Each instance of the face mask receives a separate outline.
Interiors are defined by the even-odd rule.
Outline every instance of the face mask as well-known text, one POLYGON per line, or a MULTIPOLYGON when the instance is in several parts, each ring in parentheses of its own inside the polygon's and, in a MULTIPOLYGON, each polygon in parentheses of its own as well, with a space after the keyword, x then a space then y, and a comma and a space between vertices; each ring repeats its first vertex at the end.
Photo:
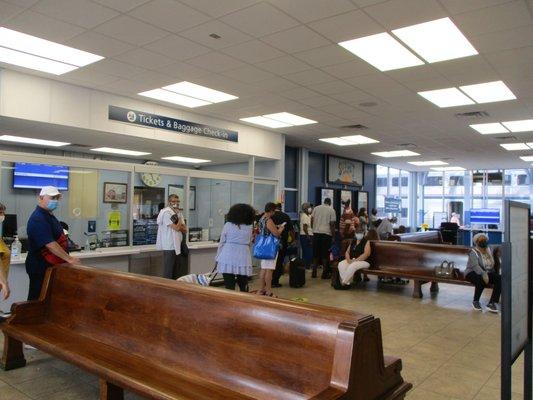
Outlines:
POLYGON ((312 208, 308 208, 307 211, 309 214, 312 213, 312 208))
POLYGON ((171 208, 176 209, 178 209, 179 208, 179 204, 171 204, 171 208))
POLYGON ((5 215, 1 215, 3 216, 0 216, 0 224, 2 224, 3 223, 5 219, 5 215))
POLYGON ((52 211, 54 211, 58 206, 58 200, 49 200, 48 204, 47 205, 47 210, 52 211))
POLYGON ((359 240, 363 239, 364 235, 362 233, 358 233, 355 235, 357 240, 359 240))
POLYGON ((486 248, 488 247, 488 243, 485 241, 480 241, 477 243, 478 247, 482 248, 486 248))

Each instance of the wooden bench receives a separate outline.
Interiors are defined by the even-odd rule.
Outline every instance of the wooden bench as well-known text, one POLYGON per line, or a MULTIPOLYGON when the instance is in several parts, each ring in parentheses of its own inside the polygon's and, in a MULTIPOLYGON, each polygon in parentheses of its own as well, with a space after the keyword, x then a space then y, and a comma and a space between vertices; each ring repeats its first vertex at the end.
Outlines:
POLYGON ((100 377, 101 399, 123 399, 123 388, 148 398, 164 400, 176 399, 189 400, 310 399, 318 400, 341 399, 402 399, 412 386, 402 380, 400 359, 383 356, 380 321, 372 316, 333 308, 299 303, 186 284, 164 279, 81 267, 55 267, 48 270, 40 300, 15 304, 10 318, 0 326, 5 336, 2 364, 5 370, 25 366, 22 343, 27 343, 100 377))
POLYGON ((442 236, 440 231, 422 231, 418 232, 414 232, 399 234, 391 235, 388 240, 391 241, 397 241, 413 243, 424 243, 443 244, 442 236))
POLYGON ((400 277, 414 280, 413 298, 423 298, 422 285, 431 281, 431 292, 438 292, 438 282, 465 285, 472 285, 464 277, 462 271, 465 271, 470 247, 439 244, 411 243, 383 241, 371 241, 372 253, 370 260, 371 268, 360 270, 364 273, 387 277, 400 277), (455 263, 456 268, 460 270, 459 277, 455 279, 441 278, 435 276, 435 267, 441 264, 444 260, 455 263))

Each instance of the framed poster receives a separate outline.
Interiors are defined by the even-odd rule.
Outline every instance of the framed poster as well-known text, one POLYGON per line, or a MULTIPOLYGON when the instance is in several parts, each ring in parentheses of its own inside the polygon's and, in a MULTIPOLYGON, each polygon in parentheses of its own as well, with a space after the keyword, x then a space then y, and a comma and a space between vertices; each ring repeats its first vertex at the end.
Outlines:
POLYGON ((332 207, 334 203, 334 196, 335 192, 334 189, 324 188, 319 188, 320 194, 319 198, 320 202, 318 205, 323 204, 325 199, 328 198, 332 201, 332 207))
POLYGON ((124 183, 105 182, 103 190, 103 203, 127 203, 127 197, 128 185, 124 183))
MULTIPOLYGON (((340 190, 340 210, 341 214, 345 206, 348 201, 351 205, 352 210, 354 206, 353 201, 353 192, 350 190, 340 190)), ((355 213, 357 213, 357 210, 354 210, 355 213)))
POLYGON ((365 208, 368 214, 370 214, 370 210, 368 208, 368 192, 366 191, 358 191, 357 194, 357 200, 358 204, 357 205, 359 211, 361 208, 365 208))
POLYGON ((328 155, 327 162, 327 172, 328 170, 327 178, 329 183, 333 183, 345 185, 358 186, 363 186, 363 170, 364 162, 338 157, 328 155))
MULTIPOLYGON (((175 185, 169 184, 168 187, 168 196, 169 196, 173 194, 177 195, 183 202, 183 200, 185 196, 185 190, 183 185, 175 185)), ((190 186, 189 197, 189 210, 195 210, 196 206, 196 187, 194 186, 190 186)))

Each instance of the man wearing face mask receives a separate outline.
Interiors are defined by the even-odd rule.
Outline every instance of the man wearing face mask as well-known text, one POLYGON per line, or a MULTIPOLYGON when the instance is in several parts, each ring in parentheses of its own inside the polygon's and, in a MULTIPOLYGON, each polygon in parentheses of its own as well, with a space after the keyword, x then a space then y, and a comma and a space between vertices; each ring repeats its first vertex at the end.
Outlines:
POLYGON ((156 246, 156 250, 163 250, 163 261, 164 277, 170 279, 176 279, 188 273, 187 269, 186 260, 181 255, 181 246, 183 239, 183 235, 188 231, 182 214, 179 208, 180 200, 177 195, 171 194, 168 198, 168 205, 159 212, 157 219, 158 228, 156 246))
POLYGON ((27 224, 28 246, 28 254, 25 263, 30 282, 29 287, 28 300, 37 300, 39 297, 47 268, 54 265, 65 264, 80 264, 79 259, 73 257, 68 254, 67 247, 67 239, 59 222, 52 212, 57 209, 61 195, 57 188, 53 186, 47 186, 42 188, 39 194, 37 207, 31 215, 27 224))

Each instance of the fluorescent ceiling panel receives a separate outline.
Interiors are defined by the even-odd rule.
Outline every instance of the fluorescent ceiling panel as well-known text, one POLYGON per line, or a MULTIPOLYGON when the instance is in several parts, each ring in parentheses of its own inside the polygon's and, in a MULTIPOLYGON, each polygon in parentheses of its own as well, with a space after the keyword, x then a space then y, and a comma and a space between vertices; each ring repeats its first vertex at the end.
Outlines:
POLYGON ((533 142, 530 142, 526 144, 529 146, 532 150, 533 148, 533 142))
POLYGON ((364 144, 379 143, 379 141, 362 135, 354 135, 350 136, 344 136, 339 138, 345 140, 347 141, 352 143, 350 144, 364 144))
POLYGON ((478 103, 486 103, 510 100, 516 99, 516 97, 503 81, 493 81, 495 82, 490 82, 471 85, 464 86, 460 86, 460 89, 464 92, 471 98, 478 103))
POLYGON ((533 155, 529 155, 531 156, 525 156, 519 157, 524 161, 529 162, 533 161, 533 155))
POLYGON ((186 81, 181 82, 163 87, 163 89, 183 95, 206 101, 210 103, 217 103, 236 99, 239 97, 212 89, 186 81))
POLYGON ((502 143, 504 144, 500 144, 500 146, 509 151, 529 150, 530 150, 530 147, 525 143, 502 143))
POLYGON ((102 147, 101 148, 97 148, 91 149, 91 151, 98 152, 114 154, 126 155, 133 156, 139 156, 148 155, 152 153, 146 152, 136 151, 116 148, 102 147))
POLYGON ((74 70, 78 69, 78 67, 73 65, 63 63, 32 55, 9 49, 0 47, 0 62, 39 71, 56 75, 61 75, 74 70))
POLYGON ((260 116, 255 116, 257 117, 252 117, 242 118, 239 120, 246 122, 257 125, 265 126, 271 128, 277 128, 288 127, 292 125, 271 119, 260 116))
POLYGON ((325 142, 333 144, 339 146, 347 146, 354 145, 354 143, 348 141, 341 138, 335 137, 331 138, 321 138, 318 140, 325 142))
POLYGON ((27 144, 47 146, 54 147, 58 147, 70 145, 70 143, 64 142, 55 141, 47 140, 32 138, 23 137, 8 135, 0 135, 0 140, 5 141, 16 143, 20 143, 27 144))
POLYGON ((399 157, 417 156, 421 154, 408 150, 398 150, 394 151, 376 152, 370 153, 377 156, 388 158, 397 157, 399 157))
POLYGON ((183 95, 177 93, 162 89, 155 89, 153 90, 147 91, 139 93, 139 95, 179 105, 184 106, 189 108, 193 108, 208 105, 213 103, 183 95))
POLYGON ((162 157, 162 159, 167 160, 180 162, 187 163, 197 164, 210 162, 211 160, 192 158, 188 157, 176 156, 172 156, 168 157, 162 157))
POLYGON ((436 105, 441 108, 458 106, 476 104, 472 100, 456 88, 446 88, 444 89, 432 90, 428 91, 418 92, 418 94, 436 105))
POLYGON ((522 120, 510 121, 502 122, 503 125, 512 132, 522 132, 533 131, 533 119, 528 119, 530 120, 522 120))
POLYGON ((465 171, 465 168, 457 166, 452 166, 448 167, 434 167, 430 168, 431 170, 440 171, 465 171))
POLYGON ((385 32, 377 34, 338 43, 338 44, 375 67, 381 71, 385 71, 415 66, 424 64, 424 62, 417 57, 389 34, 385 32))
POLYGON ((407 163, 417 166, 437 166, 448 165, 448 163, 439 160, 436 160, 432 161, 412 161, 407 163))
POLYGON ((288 125, 295 126, 305 125, 317 123, 317 121, 312 120, 305 118, 290 113, 284 112, 280 112, 282 113, 278 113, 263 115, 263 117, 271 119, 288 124, 288 125))
POLYGON ((391 31, 395 35, 429 63, 460 58, 478 54, 477 51, 450 19, 446 18, 439 19, 394 30, 391 31))
POLYGON ((508 133, 509 131, 500 123, 486 123, 482 124, 474 124, 470 125, 471 128, 484 135, 489 134, 493 134, 508 133))

